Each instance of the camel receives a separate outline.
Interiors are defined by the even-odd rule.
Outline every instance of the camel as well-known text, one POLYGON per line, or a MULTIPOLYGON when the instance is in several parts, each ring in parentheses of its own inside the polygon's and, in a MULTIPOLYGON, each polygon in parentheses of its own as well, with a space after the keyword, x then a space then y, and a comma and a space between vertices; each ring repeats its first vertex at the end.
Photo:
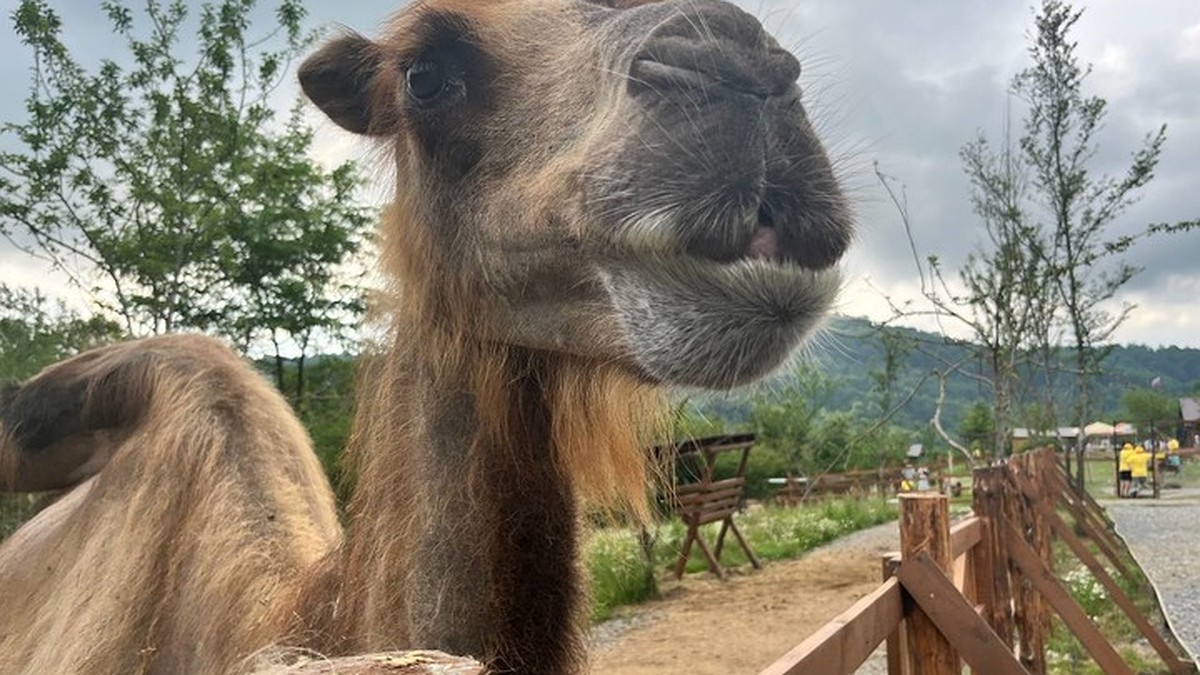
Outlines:
POLYGON ((748 14, 719 0, 425 0, 397 13, 377 40, 348 32, 333 38, 300 66, 303 93, 337 126, 376 142, 395 171, 395 192, 379 223, 380 265, 387 282, 375 309, 388 328, 361 368, 356 419, 346 458, 353 493, 342 519, 305 432, 284 401, 250 366, 215 339, 192 335, 152 337, 87 351, 4 391, 0 405, 0 476, 7 491, 69 490, 0 546, 0 673, 223 673, 252 671, 289 648, 330 656, 421 648, 475 657, 488 672, 571 673, 585 669, 583 591, 576 562, 582 502, 645 513, 648 479, 642 448, 653 440, 664 386, 727 388, 760 379, 783 363, 826 316, 840 285, 836 264, 852 237, 852 219, 837 178, 801 104, 798 62, 748 14))

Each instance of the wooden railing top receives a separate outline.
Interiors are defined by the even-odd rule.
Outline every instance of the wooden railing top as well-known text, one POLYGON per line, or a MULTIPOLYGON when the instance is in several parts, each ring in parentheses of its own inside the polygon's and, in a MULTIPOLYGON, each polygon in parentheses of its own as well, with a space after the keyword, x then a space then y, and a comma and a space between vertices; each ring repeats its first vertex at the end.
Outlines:
POLYGON ((867 660, 875 649, 897 626, 904 618, 903 600, 899 581, 892 577, 814 633, 782 657, 762 671, 758 675, 805 675, 853 672, 867 660))

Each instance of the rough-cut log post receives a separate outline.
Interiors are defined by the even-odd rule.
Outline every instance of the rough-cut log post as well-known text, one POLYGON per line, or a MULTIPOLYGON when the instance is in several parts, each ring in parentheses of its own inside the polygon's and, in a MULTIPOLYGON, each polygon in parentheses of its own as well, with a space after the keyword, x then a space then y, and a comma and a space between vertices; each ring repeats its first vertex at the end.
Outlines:
MULTIPOLYGON (((1045 642, 1048 620, 1041 595, 1034 588, 1031 580, 1017 568, 1012 567, 1013 582, 1014 622, 1019 640, 1019 656, 1024 666, 1032 673, 1046 673, 1045 642)), ((1040 524, 1035 506, 1028 503, 1012 478, 1006 475, 1003 501, 1006 520, 1019 530, 1039 559, 1049 567, 1049 553, 1048 530, 1044 524, 1040 524)), ((1033 461, 1036 454, 1031 452, 1011 457, 1007 464, 1008 470, 1036 481, 1040 466, 1033 461)))
MULTIPOLYGON (((923 550, 949 577, 952 567, 948 499, 941 495, 902 495, 900 499, 900 525, 902 560, 908 560, 923 550)), ((911 672, 919 672, 926 675, 957 675, 960 671, 958 655, 947 639, 919 607, 914 607, 908 627, 908 642, 911 672)))
MULTIPOLYGON (((1048 570, 1053 571, 1054 565, 1052 544, 1053 540, 1053 528, 1043 514, 1053 512, 1055 508, 1055 496, 1053 491, 1051 480, 1057 470, 1057 460, 1052 449, 1047 448, 1033 453, 1030 458, 1030 469, 1034 474, 1039 496, 1039 504, 1030 504, 1033 517, 1033 527, 1039 555, 1048 570)), ((1038 629, 1044 643, 1048 639, 1052 626, 1052 608, 1039 593, 1036 605, 1038 629)))
POLYGON ((1010 586, 1004 542, 1004 515, 1002 501, 1006 468, 1002 467, 985 467, 973 471, 973 507, 975 514, 981 517, 983 522, 982 540, 976 548, 977 554, 985 560, 976 560, 978 583, 983 587, 977 589, 977 599, 985 606, 985 618, 1000 637, 1011 649, 1013 642, 1012 591, 1010 586))

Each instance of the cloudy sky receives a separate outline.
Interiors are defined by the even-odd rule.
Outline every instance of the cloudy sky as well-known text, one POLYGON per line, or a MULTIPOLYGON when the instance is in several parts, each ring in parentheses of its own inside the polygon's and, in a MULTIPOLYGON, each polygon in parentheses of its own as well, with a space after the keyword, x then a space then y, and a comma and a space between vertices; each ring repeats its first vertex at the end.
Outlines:
MULTIPOLYGON (((917 275, 899 219, 873 176, 873 164, 905 185, 918 246, 953 267, 980 242, 981 229, 971 210, 957 152, 980 131, 999 140, 1006 110, 1020 120, 1020 102, 1007 97, 1008 82, 1027 62, 1027 38, 1032 25, 1031 2, 965 2, 961 0, 738 0, 802 58, 807 103, 847 178, 860 220, 859 241, 844 265, 848 282, 840 311, 880 319, 890 315, 883 292, 899 300, 917 296, 917 275)), ((1077 4, 1087 9, 1073 34, 1083 60, 1094 65, 1087 89, 1109 100, 1109 112, 1094 170, 1119 175, 1146 134, 1167 123, 1167 144, 1155 179, 1135 206, 1114 226, 1114 232, 1134 233, 1147 223, 1200 218, 1200 3, 1195 0, 1095 0, 1077 4)), ((1146 269, 1123 290, 1120 300, 1138 307, 1116 336, 1119 342, 1200 347, 1200 231, 1143 243, 1126 256, 1129 263, 1146 269)), ((0 120, 19 117, 30 61, 6 23, 0 35, 0 120)), ((104 54, 111 45, 93 0, 58 0, 71 44, 84 56, 104 54)), ((387 3, 308 1, 314 26, 339 22, 370 35, 396 6, 387 3)), ((0 242, 0 280, 55 289, 55 278, 0 242)), ((319 123, 316 153, 323 160, 365 156, 367 150, 327 123, 319 123)), ((10 17, 18 0, 0 0, 0 12, 10 17)))

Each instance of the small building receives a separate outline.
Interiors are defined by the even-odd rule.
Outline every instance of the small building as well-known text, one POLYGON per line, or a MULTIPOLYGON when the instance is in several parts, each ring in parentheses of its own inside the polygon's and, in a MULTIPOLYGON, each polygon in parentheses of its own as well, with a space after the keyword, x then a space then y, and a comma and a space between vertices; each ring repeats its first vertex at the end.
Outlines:
POLYGON ((1200 399, 1189 397, 1179 398, 1181 425, 1181 438, 1178 439, 1184 447, 1200 447, 1200 399))
POLYGON ((1012 442, 1012 451, 1016 454, 1032 447, 1056 444, 1060 450, 1065 447, 1073 447, 1079 435, 1079 427, 1058 427, 1052 430, 1048 429, 1037 430, 1023 427, 1014 427, 1011 434, 1012 442))

